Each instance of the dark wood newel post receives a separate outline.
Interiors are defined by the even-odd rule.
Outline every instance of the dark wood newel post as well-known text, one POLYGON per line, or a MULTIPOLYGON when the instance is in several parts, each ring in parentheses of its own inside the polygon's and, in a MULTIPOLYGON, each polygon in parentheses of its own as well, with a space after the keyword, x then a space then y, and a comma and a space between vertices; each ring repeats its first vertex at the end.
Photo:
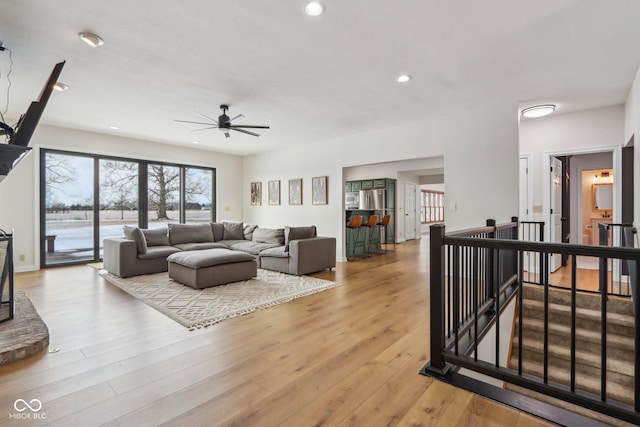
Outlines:
POLYGON ((444 236, 445 238, 445 226, 441 224, 430 225, 430 357, 430 361, 425 368, 429 375, 445 376, 448 370, 443 355, 443 350, 445 346, 445 295, 444 291, 445 255, 444 236))

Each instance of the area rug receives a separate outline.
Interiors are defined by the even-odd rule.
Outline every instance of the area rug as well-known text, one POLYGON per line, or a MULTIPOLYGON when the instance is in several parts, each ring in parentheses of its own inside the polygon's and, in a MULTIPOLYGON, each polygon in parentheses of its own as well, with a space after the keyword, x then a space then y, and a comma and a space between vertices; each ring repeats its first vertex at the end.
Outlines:
POLYGON ((104 271, 101 274, 104 279, 186 327, 193 329, 210 326, 223 320, 250 313, 258 309, 270 307, 319 292, 340 286, 338 283, 306 276, 296 276, 265 270, 259 268, 257 277, 249 280, 198 290, 181 284, 168 277, 168 273, 162 273, 138 276, 123 279, 104 271))
MULTIPOLYGON (((0 365, 16 361, 32 355, 46 348, 49 343, 49 330, 39 315, 36 309, 24 292, 16 291, 14 295, 15 300, 14 309, 14 315, 13 319, 0 323, 0 365)), ((4 304, 0 306, 0 312, 4 315, 3 318, 8 317, 8 313, 9 307, 4 304)))

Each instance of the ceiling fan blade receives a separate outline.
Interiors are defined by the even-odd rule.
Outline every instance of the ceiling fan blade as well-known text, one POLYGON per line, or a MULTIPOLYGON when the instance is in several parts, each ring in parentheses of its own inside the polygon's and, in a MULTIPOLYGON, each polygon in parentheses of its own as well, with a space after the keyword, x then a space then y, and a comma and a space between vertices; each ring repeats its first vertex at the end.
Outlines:
POLYGON ((230 119, 229 122, 230 122, 238 118, 243 117, 245 116, 242 114, 238 114, 238 115, 230 119))
POLYGON ((212 121, 216 124, 218 124, 218 121, 212 118, 200 113, 196 112, 194 113, 202 117, 212 121))
POLYGON ((260 135, 256 133, 248 131, 234 127, 230 127, 229 129, 240 132, 248 134, 254 136, 259 137, 260 135))
MULTIPOLYGON (((209 126, 213 125, 212 123, 198 122, 191 121, 179 120, 173 120, 176 122, 180 122, 194 124, 208 125, 209 126)), ((217 125, 217 122, 214 124, 217 125)))
POLYGON ((243 125, 231 125, 231 127, 246 128, 253 128, 266 129, 270 129, 270 127, 268 126, 250 125, 245 125, 241 124, 243 125))
POLYGON ((191 132, 202 131, 202 130, 215 129, 219 127, 217 126, 211 126, 207 127, 198 129, 191 130, 191 132))

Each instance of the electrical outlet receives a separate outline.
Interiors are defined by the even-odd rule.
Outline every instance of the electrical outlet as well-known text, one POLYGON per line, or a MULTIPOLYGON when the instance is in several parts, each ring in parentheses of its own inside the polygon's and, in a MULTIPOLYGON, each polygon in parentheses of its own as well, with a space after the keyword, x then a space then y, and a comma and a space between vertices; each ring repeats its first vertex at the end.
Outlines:
POLYGON ((26 255, 24 254, 20 254, 19 257, 19 261, 25 261, 26 257, 26 255))
POLYGON ((533 212, 536 213, 542 213, 543 211, 543 206, 541 205, 534 205, 533 208, 533 212))
POLYGON ((231 208, 229 206, 225 206, 224 211, 227 212, 231 211, 231 208))

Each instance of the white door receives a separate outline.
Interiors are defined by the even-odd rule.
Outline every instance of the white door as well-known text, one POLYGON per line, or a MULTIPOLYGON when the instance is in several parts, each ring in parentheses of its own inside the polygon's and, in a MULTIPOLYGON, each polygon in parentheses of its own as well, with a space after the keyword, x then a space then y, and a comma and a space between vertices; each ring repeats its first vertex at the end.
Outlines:
POLYGON ((416 239, 416 184, 409 183, 405 183, 405 240, 416 239))
MULTIPOLYGON (((552 156, 551 161, 551 185, 550 216, 551 220, 550 231, 550 241, 553 243, 562 243, 562 164, 560 160, 552 156)), ((549 264, 549 272, 553 272, 561 266, 561 254, 553 254, 550 259, 549 264)))

